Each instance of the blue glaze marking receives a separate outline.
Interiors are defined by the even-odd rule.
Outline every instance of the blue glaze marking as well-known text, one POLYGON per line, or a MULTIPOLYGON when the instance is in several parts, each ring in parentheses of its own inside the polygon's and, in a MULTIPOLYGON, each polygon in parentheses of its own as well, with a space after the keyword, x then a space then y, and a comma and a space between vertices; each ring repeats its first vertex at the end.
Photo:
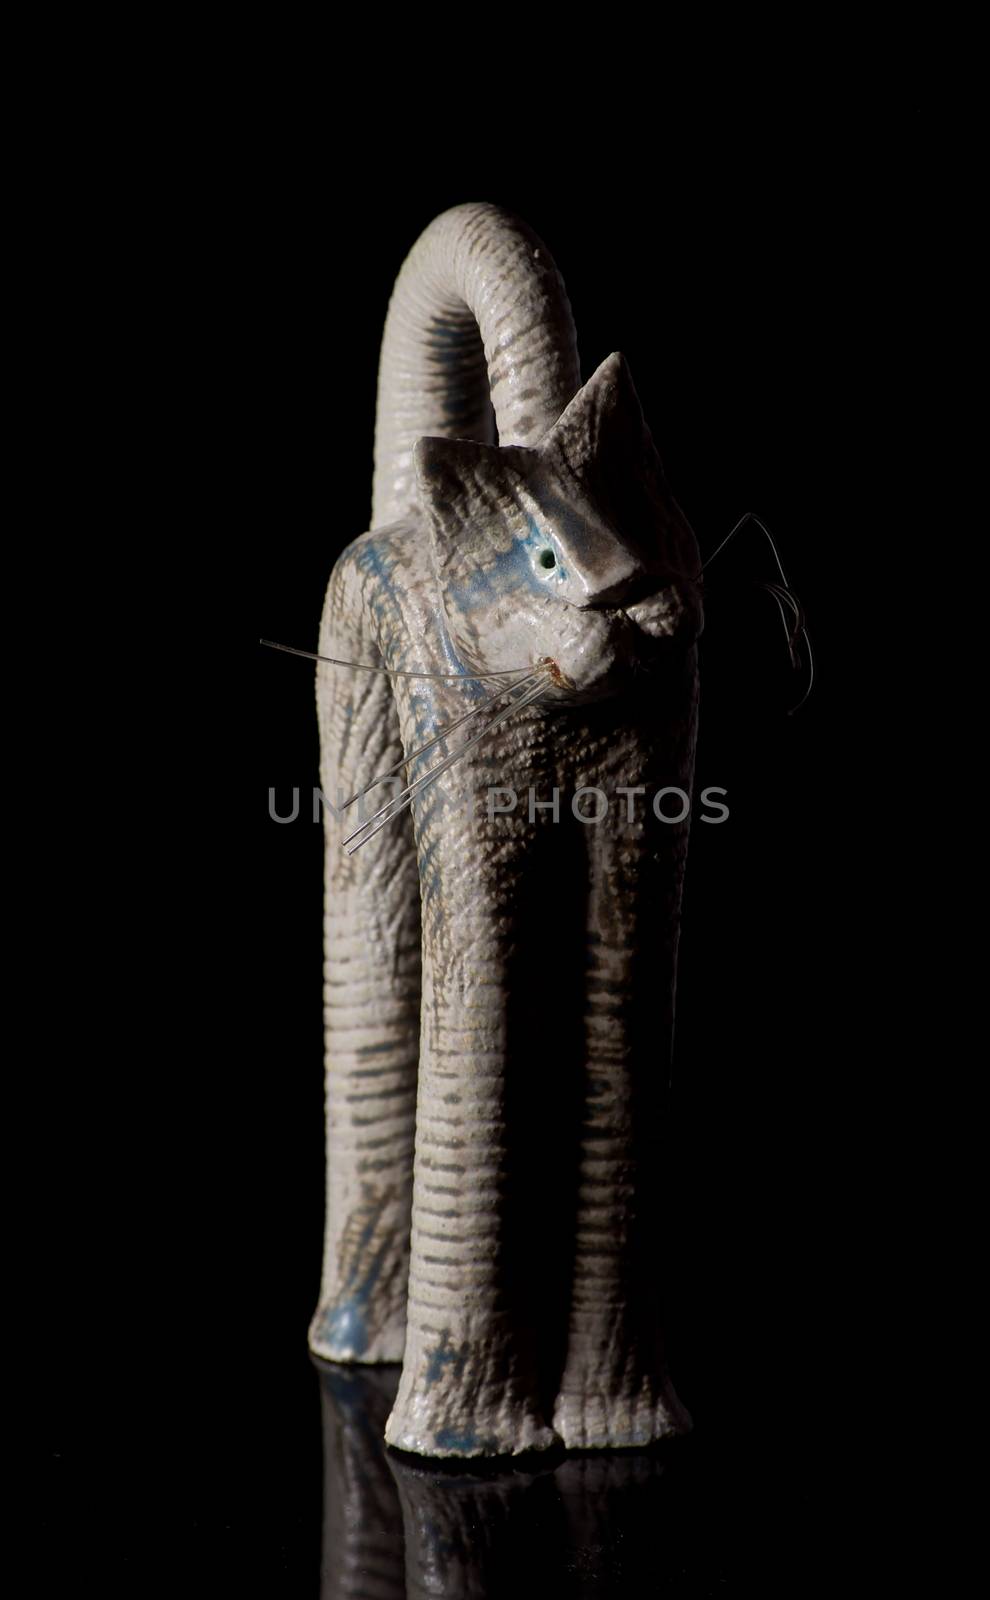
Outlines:
POLYGON ((364 1305, 357 1296, 337 1304, 324 1315, 323 1320, 326 1341, 333 1352, 341 1355, 351 1353, 362 1355, 368 1347, 368 1335, 364 1305))
POLYGON ((478 1447, 478 1438, 476 1432, 470 1429, 460 1433, 455 1428, 442 1428, 435 1433, 434 1438, 436 1446, 440 1449, 459 1451, 470 1453, 478 1447))
POLYGON ((392 1242, 390 1234, 385 1238, 369 1262, 365 1256, 391 1195, 387 1192, 373 1204, 357 1241, 347 1275, 337 1300, 321 1314, 320 1328, 332 1357, 359 1356, 366 1351, 369 1341, 367 1315, 372 1293, 379 1278, 392 1242))
POLYGON ((459 1379, 463 1373, 467 1358, 468 1348, 465 1342, 458 1351, 449 1343, 449 1330, 443 1330, 440 1342, 436 1348, 428 1353, 428 1358, 424 1381, 427 1388, 431 1387, 442 1375, 445 1368, 451 1365, 455 1377, 459 1379))

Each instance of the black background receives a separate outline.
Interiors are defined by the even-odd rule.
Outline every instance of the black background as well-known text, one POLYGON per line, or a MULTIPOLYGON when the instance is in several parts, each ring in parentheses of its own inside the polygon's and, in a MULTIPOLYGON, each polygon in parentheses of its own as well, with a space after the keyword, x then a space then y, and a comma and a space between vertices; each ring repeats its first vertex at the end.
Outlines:
MULTIPOLYGON (((728 788, 729 822, 693 830, 687 881, 672 1109, 657 1150, 669 1173, 670 1230, 657 1249, 669 1275, 671 1364, 697 1430, 682 1452, 669 1592, 815 1592, 844 1533, 846 1449, 870 1409, 852 1372, 867 1346, 860 1153, 868 1120, 857 1048, 873 931, 853 818, 871 719, 861 717, 871 626, 852 575, 857 528, 867 519, 877 389, 897 300, 890 269, 920 108, 900 104, 894 129, 867 102, 737 106, 705 140, 694 125, 588 126, 576 152, 558 134, 538 163, 510 151, 378 166, 347 119, 299 104, 284 91, 205 143, 186 193, 170 191, 167 151, 154 172, 171 224, 145 233, 157 288, 141 320, 159 383, 153 413, 124 430, 137 459, 152 460, 148 541, 132 601, 134 626, 159 644, 164 685, 140 818, 129 814, 120 870, 131 891, 96 952, 100 977, 86 1009, 97 1062, 82 1072, 70 1059, 48 1193, 59 1273, 42 1334, 48 1345, 42 1441, 47 1546, 70 1568, 93 1542, 105 1576, 184 1571, 187 1593, 258 1575, 286 1595, 317 1592, 321 1482, 318 1384, 304 1342, 319 1283, 322 1224, 321 839, 304 806, 318 771, 310 668, 257 647, 260 635, 313 649, 324 588, 337 552, 368 525, 377 354, 388 296, 402 257, 434 214, 465 199, 489 199, 519 212, 545 240, 569 287, 585 379, 612 349, 625 353, 672 486, 707 555, 747 509, 766 519, 806 611, 819 678, 800 714, 776 610, 754 582, 772 571, 756 532, 743 533, 710 571, 696 783, 728 788), (303 818, 282 828, 268 820, 267 789, 303 789, 303 818)), ((117 758, 125 775, 151 669, 139 664, 118 727, 117 758)))

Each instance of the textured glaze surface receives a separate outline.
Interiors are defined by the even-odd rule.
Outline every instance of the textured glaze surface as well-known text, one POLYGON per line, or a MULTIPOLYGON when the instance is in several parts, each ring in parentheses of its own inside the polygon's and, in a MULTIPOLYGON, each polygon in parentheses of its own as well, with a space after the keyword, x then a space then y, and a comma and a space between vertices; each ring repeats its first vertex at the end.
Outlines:
POLYGON ((519 219, 484 204, 458 206, 438 217, 417 241, 399 272, 387 315, 379 372, 372 524, 376 528, 419 508, 411 454, 418 439, 428 435, 477 439, 506 445, 535 443, 558 416, 580 385, 580 371, 571 310, 560 274, 539 238, 519 219))
MULTIPOLYGON (((318 648, 334 658, 457 676, 433 680, 317 668, 323 793, 336 802, 416 750, 499 687, 468 676, 555 663, 541 699, 513 713, 352 856, 341 847, 358 822, 353 809, 326 819, 327 1215, 323 1286, 309 1335, 313 1351, 334 1361, 404 1362, 386 1439, 423 1456, 499 1455, 546 1447, 640 1446, 690 1425, 667 1376, 662 1333, 663 1226, 656 1155, 669 1067, 678 928, 689 823, 662 822, 650 802, 666 786, 691 792, 697 707, 698 555, 694 537, 668 490, 623 357, 611 355, 580 390, 573 327, 559 275, 535 235, 493 208, 471 204, 439 217, 415 247, 396 284, 382 349, 374 511, 387 519, 346 549, 330 578, 318 648), (606 816, 589 826, 572 812, 572 796, 593 787, 610 800, 606 816), (547 1289, 522 1245, 545 1228, 547 1289), (500 444, 481 403, 487 359, 500 444), (516 810, 492 813, 491 789, 517 791, 516 810)), ((405 770, 411 780, 474 736, 510 703, 504 698, 405 770)))

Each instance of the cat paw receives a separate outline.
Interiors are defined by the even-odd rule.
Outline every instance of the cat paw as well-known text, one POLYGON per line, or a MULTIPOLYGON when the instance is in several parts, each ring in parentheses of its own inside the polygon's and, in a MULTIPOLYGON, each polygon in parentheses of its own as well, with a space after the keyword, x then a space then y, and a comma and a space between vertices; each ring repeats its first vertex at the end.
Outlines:
POLYGON ((518 1455, 547 1450, 561 1443, 555 1432, 530 1412, 519 1406, 502 1405, 495 1410, 462 1414, 456 1409, 432 1410, 414 1402, 410 1405, 396 1405, 386 1423, 385 1442, 396 1449, 421 1456, 440 1458, 489 1458, 518 1455))
POLYGON ((563 1393, 557 1400, 553 1419, 554 1427, 568 1450, 643 1448, 665 1439, 689 1433, 693 1426, 691 1417, 677 1396, 668 1379, 657 1390, 646 1386, 636 1396, 621 1392, 611 1396, 606 1391, 594 1390, 563 1393))
POLYGON ((327 1361, 373 1363, 401 1362, 405 1343, 405 1320, 376 1327, 371 1324, 366 1306, 361 1298, 352 1296, 319 1306, 310 1323, 308 1333, 308 1347, 313 1354, 327 1361))

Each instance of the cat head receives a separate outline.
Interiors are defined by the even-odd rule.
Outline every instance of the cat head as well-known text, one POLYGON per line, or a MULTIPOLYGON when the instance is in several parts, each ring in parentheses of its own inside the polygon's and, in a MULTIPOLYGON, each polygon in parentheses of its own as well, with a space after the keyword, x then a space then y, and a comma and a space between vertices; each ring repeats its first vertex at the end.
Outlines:
POLYGON ((674 641, 696 638, 702 624, 697 579, 701 560, 694 535, 669 491, 624 358, 616 352, 603 362, 535 448, 493 446, 467 440, 423 437, 414 450, 420 496, 429 526, 433 562, 451 642, 467 672, 505 672, 549 660, 559 698, 596 698, 615 691, 638 669, 649 668, 674 641))

